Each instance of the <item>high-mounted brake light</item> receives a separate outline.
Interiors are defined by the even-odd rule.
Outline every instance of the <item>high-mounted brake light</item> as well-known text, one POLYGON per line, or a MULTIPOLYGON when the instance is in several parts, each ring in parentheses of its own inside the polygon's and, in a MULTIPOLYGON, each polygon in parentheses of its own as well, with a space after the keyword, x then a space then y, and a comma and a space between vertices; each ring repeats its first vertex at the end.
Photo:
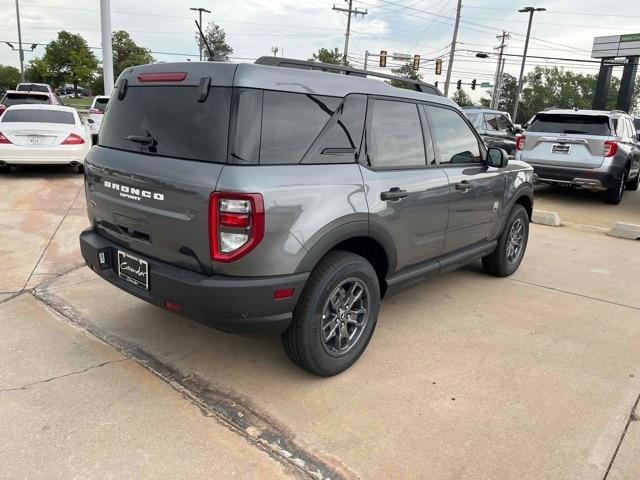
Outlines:
POLYGON ((523 149, 526 138, 524 135, 523 135, 516 137, 516 150, 520 151, 523 149))
POLYGON ((85 142, 83 138, 77 134, 71 133, 62 143, 62 145, 75 145, 84 144, 85 142))
POLYGON ((604 157, 612 157, 617 153, 618 149, 618 143, 615 141, 609 140, 604 142, 604 157))
POLYGON ((0 132, 0 144, 12 144, 12 143, 5 135, 0 132))
POLYGON ((262 195, 253 193, 215 192, 210 196, 210 240, 211 256, 214 261, 221 262, 232 262, 244 256, 256 247, 263 240, 265 225, 264 205, 262 195))
POLYGON ((145 73, 139 74, 137 78, 139 82, 180 82, 186 79, 187 73, 185 72, 159 72, 157 73, 145 73))

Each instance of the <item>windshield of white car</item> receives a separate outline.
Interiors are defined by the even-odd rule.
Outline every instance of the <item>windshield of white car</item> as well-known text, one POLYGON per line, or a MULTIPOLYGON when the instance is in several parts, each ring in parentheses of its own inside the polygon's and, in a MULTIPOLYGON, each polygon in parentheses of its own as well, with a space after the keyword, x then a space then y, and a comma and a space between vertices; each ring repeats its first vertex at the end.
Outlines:
POLYGON ((0 119, 3 123, 11 122, 30 123, 42 123, 67 124, 71 125, 75 124, 75 119, 73 113, 64 111, 50 110, 26 109, 19 109, 11 110, 12 109, 6 111, 0 119))

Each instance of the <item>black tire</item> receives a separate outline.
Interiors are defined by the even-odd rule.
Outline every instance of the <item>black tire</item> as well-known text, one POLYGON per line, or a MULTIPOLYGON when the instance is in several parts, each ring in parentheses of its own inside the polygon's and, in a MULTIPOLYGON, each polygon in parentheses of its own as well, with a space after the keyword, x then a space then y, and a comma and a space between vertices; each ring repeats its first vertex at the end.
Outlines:
POLYGON ((342 372, 355 363, 365 350, 374 332, 379 312, 380 300, 380 288, 377 275, 371 264, 361 256, 346 251, 332 251, 323 258, 313 270, 295 309, 292 324, 282 335, 282 343, 289 358, 298 366, 312 373, 322 376, 331 376, 342 372), (347 299, 343 295, 351 284, 360 286, 362 293, 359 300, 353 301, 350 305, 351 309, 357 304, 358 311, 365 309, 367 313, 358 315, 352 310, 339 314, 336 305, 347 299), (342 353, 335 351, 339 342, 344 349, 342 353), (330 339, 325 340, 323 330, 330 339), (363 324, 359 328, 357 319, 363 324))
POLYGON ((604 202, 608 204, 617 205, 621 202, 624 192, 627 181, 629 170, 627 169, 625 173, 616 186, 604 192, 604 202))
POLYGON ((507 277, 514 273, 518 268, 524 256, 528 242, 529 226, 529 217, 524 207, 518 204, 513 207, 508 217, 503 230, 498 238, 498 242, 496 248, 493 252, 482 259, 482 263, 484 271, 489 274, 500 277, 507 277), (510 240, 514 231, 518 229, 518 225, 521 230, 521 242, 516 253, 508 249, 514 245, 510 240))
POLYGON ((635 178, 631 180, 628 181, 625 186, 626 190, 633 191, 637 191, 640 187, 640 171, 639 171, 635 178))
POLYGON ((7 174, 11 173, 11 166, 9 165, 3 165, 5 166, 0 166, 0 174, 7 174))
POLYGON ((82 164, 78 164, 77 167, 77 171, 79 174, 83 174, 84 172, 84 165, 82 164))

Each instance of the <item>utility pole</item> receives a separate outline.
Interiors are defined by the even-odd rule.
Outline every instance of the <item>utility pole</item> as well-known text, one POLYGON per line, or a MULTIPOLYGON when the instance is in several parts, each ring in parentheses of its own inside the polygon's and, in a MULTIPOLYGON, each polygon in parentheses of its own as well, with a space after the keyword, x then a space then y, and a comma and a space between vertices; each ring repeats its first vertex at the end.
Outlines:
POLYGON ((368 64, 368 60, 369 54, 368 50, 365 50, 364 61, 364 70, 367 70, 368 64))
POLYGON ((446 97, 448 94, 450 81, 453 68, 453 64, 458 32, 459 25, 461 13, 462 0, 458 0, 456 13, 456 17, 449 59, 444 89, 444 96, 446 97))
POLYGON ((102 49, 103 76, 104 94, 108 96, 112 92, 114 84, 113 59, 112 46, 112 35, 110 13, 110 0, 100 0, 101 33, 102 49))
POLYGON ((497 48, 499 52, 498 60, 496 68, 496 73, 494 81, 494 89, 492 97, 490 107, 496 109, 499 97, 499 91, 498 87, 501 82, 502 75, 503 59, 503 54, 505 46, 505 42, 510 36, 507 32, 503 31, 502 34, 496 37, 501 39, 501 44, 497 48))
POLYGON ((19 9, 19 0, 15 0, 16 9, 17 25, 18 36, 19 44, 19 57, 20 63, 21 81, 23 82, 25 81, 24 68, 24 53, 22 47, 21 33, 21 29, 19 9))
POLYGON ((278 49, 277 45, 276 47, 271 47, 271 52, 272 52, 274 57, 277 57, 278 49))
POLYGON ((516 92, 512 119, 515 123, 518 110, 519 103, 519 99, 522 91, 522 84, 525 65, 529 42, 533 16, 536 11, 546 11, 546 8, 526 7, 519 10, 517 10, 521 13, 529 13, 529 18, 524 50, 520 72, 516 92))
MULTIPOLYGON (((199 12, 199 24, 202 29, 204 34, 204 28, 202 22, 202 13, 204 12, 209 13, 213 13, 212 12, 204 8, 200 7, 196 8, 190 8, 190 10, 199 12)), ((202 57, 203 45, 202 37, 200 34, 199 39, 199 60, 202 61, 202 57)))
POLYGON ((367 10, 359 10, 358 8, 354 9, 352 7, 353 0, 346 0, 349 5, 347 9, 338 7, 334 5, 332 9, 335 11, 346 12, 348 17, 347 22, 347 27, 345 37, 345 42, 343 60, 343 64, 346 65, 347 63, 347 59, 349 40, 350 33, 351 15, 353 14, 357 16, 359 14, 363 16, 369 13, 367 10))
POLYGON ((493 106, 494 109, 497 109, 499 105, 500 94, 502 87, 504 76, 504 69, 505 65, 506 57, 503 57, 500 64, 499 69, 499 74, 497 83, 494 86, 494 95, 492 98, 492 102, 495 97, 495 102, 493 106))

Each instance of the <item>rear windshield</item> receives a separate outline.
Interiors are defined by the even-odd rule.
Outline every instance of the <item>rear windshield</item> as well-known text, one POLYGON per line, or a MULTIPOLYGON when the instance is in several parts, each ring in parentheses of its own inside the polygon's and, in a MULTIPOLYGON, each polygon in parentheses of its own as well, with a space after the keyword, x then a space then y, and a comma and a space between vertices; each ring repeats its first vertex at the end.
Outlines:
POLYGON ((3 122, 50 123, 75 125, 74 113, 61 111, 43 110, 36 110, 20 109, 18 110, 8 110, 0 119, 3 122))
POLYGON ((609 123, 609 118, 606 116, 584 115, 560 114, 546 114, 542 113, 535 116, 534 120, 526 130, 530 132, 551 133, 578 134, 607 136, 611 134, 609 123))
POLYGON ((105 110, 109 99, 107 98, 96 98, 94 108, 104 112, 105 110))
POLYGON ((17 90, 20 91, 24 91, 43 92, 49 92, 48 86, 44 85, 25 84, 23 85, 19 85, 17 90))
POLYGON ((3 99, 2 104, 8 107, 13 105, 24 104, 48 104, 50 103, 48 95, 38 95, 19 93, 7 93, 3 99))
POLYGON ((116 91, 111 99, 103 121, 99 138, 99 145, 112 148, 147 154, 221 163, 226 163, 229 116, 231 100, 231 88, 211 87, 205 102, 198 102, 199 96, 198 86, 130 86, 127 90, 124 99, 119 100, 116 91))

